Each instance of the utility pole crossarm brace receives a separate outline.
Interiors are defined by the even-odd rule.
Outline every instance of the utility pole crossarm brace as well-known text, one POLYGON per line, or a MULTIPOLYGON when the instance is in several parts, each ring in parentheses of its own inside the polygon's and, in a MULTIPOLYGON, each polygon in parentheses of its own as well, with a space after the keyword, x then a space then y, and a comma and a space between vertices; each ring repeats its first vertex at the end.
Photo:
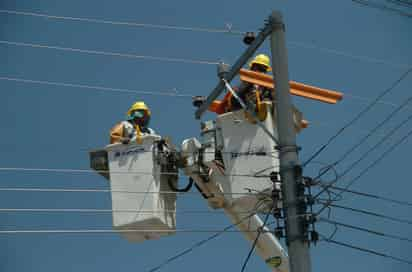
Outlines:
MULTIPOLYGON (((223 77, 229 82, 238 74, 240 70, 243 66, 252 56, 265 40, 273 31, 273 23, 267 23, 263 29, 242 55, 231 68, 229 72, 223 77)), ((196 119, 200 119, 202 115, 208 108, 215 99, 221 94, 224 89, 225 85, 223 81, 220 79, 218 84, 212 92, 207 98, 205 102, 203 103, 195 113, 196 119)), ((269 22, 272 22, 272 19, 270 17, 269 22)))

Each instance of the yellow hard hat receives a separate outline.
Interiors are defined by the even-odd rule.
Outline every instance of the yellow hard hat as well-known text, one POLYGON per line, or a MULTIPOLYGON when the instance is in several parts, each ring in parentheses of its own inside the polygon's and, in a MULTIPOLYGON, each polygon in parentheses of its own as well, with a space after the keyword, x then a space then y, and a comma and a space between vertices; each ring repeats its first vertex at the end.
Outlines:
POLYGON ((272 71, 272 68, 270 66, 270 60, 268 56, 264 54, 258 54, 249 64, 249 68, 251 68, 253 64, 258 64, 262 65, 266 67, 267 71, 268 72, 272 71))
POLYGON ((150 110, 147 106, 143 101, 137 101, 131 106, 127 113, 128 116, 130 116, 133 111, 142 110, 144 110, 150 118, 151 114, 150 110))

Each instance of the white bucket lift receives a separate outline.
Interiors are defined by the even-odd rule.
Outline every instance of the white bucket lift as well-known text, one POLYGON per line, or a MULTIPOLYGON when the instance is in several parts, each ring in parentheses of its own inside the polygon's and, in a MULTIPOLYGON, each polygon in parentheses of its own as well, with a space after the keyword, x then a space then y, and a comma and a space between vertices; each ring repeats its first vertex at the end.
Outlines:
MULTIPOLYGON (((160 136, 156 135, 142 136, 142 143, 138 144, 134 143, 126 145, 122 144, 114 144, 106 146, 111 192, 113 214, 113 229, 118 230, 128 241, 137 242, 153 239, 157 239, 162 236, 174 234, 176 227, 176 194, 171 192, 166 176, 161 174, 161 167, 156 159, 156 141, 160 140, 160 136)), ((93 155, 92 158, 92 168, 96 169, 93 165, 93 155)))
MULTIPOLYGON (((262 194, 270 196, 273 186, 269 177, 271 173, 279 171, 279 159, 276 144, 260 127, 247 120, 243 110, 239 111, 231 112, 219 115, 216 120, 216 136, 223 145, 216 148, 221 152, 224 164, 226 177, 221 184, 227 201, 246 210, 253 210, 258 206, 259 202, 262 198, 262 194)), ((274 132, 274 136, 277 137, 276 126, 270 113, 262 123, 269 131, 274 132)))
MULTIPOLYGON (((281 209, 281 200, 274 203, 272 197, 273 183, 270 178, 272 172, 279 172, 279 156, 277 146, 273 139, 259 126, 247 119, 243 110, 218 115, 215 121, 207 121, 202 124, 202 135, 200 143, 196 138, 186 139, 182 144, 182 152, 186 157, 186 163, 185 173, 193 178, 212 208, 222 208, 233 223, 243 234, 246 239, 253 243, 256 238, 258 232, 263 230, 256 245, 257 253, 274 272, 289 272, 289 259, 287 253, 276 237, 264 226, 260 217, 255 212, 270 212, 273 205, 281 209)), ((268 111, 265 119, 261 124, 278 139, 274 110, 271 102, 265 102, 268 111)), ((294 108, 295 127, 297 131, 301 129, 302 114, 294 108)))
MULTIPOLYGON (((277 146, 273 139, 267 135, 261 127, 251 122, 247 119, 243 110, 225 113, 217 116, 216 121, 208 121, 203 123, 201 144, 202 160, 199 164, 206 165, 217 184, 213 193, 214 197, 220 192, 225 201, 225 205, 235 205, 238 209, 242 208, 246 211, 255 209, 260 206, 259 211, 264 211, 268 209, 268 205, 260 205, 264 199, 271 201, 271 193, 273 186, 270 176, 273 172, 279 172, 279 156, 277 146)), ((273 109, 270 102, 266 102, 268 113, 266 118, 261 124, 277 138, 277 126, 275 121, 273 109)), ((182 151, 191 154, 194 147, 189 148, 187 144, 192 141, 192 146, 197 146, 195 139, 187 139, 182 146, 182 151)), ((296 130, 299 130, 302 117, 301 113, 295 109, 294 112, 296 130)))

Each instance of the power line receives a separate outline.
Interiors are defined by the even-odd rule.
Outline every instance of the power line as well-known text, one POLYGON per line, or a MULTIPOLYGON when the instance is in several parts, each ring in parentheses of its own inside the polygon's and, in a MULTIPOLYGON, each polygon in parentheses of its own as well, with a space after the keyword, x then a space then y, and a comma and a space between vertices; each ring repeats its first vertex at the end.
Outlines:
POLYGON ((394 144, 389 148, 379 157, 366 168, 357 176, 344 188, 346 188, 350 187, 353 183, 366 173, 373 167, 378 163, 391 152, 403 142, 412 135, 412 130, 410 130, 405 136, 400 139, 394 144))
MULTIPOLYGON (((102 173, 106 173, 127 174, 134 174, 149 175, 153 175, 153 173, 151 172, 137 171, 115 171, 101 170, 97 171, 89 169, 71 169, 65 168, 67 169, 59 168, 33 168, 13 167, 0 167, 0 171, 5 171, 26 172, 44 172, 65 173, 98 173, 96 172, 102 173)), ((160 174, 169 175, 176 175, 176 173, 174 172, 163 172, 160 174)))
MULTIPOLYGON (((350 99, 362 101, 369 103, 373 101, 373 100, 369 98, 356 95, 355 95, 345 92, 344 95, 346 99, 350 99)), ((400 104, 389 101, 380 100, 377 104, 380 104, 389 106, 394 107, 398 107, 399 105, 400 104)))
POLYGON ((336 186, 330 186, 326 184, 322 184, 319 186, 326 187, 328 186, 331 189, 337 190, 353 194, 366 197, 372 198, 376 199, 393 203, 401 205, 408 206, 412 207, 412 203, 410 202, 394 199, 386 197, 363 192, 351 190, 336 186))
POLYGON ((269 218, 269 216, 271 213, 270 212, 266 214, 262 227, 258 229, 258 232, 254 241, 253 242, 252 246, 249 251, 247 256, 242 266, 241 271, 242 272, 244 272, 251 256, 256 246, 262 232, 259 230, 262 230, 263 231, 266 225, 269 218))
MULTIPOLYGON (((31 84, 47 85, 52 86, 89 89, 93 90, 109 92, 130 94, 149 95, 163 96, 174 97, 182 97, 192 98, 196 94, 189 94, 180 92, 174 88, 169 91, 165 91, 161 92, 157 91, 145 91, 123 88, 117 88, 100 86, 84 84, 72 83, 61 82, 41 80, 37 80, 20 78, 12 77, 0 76, 0 80, 7 81, 22 83, 31 84)), ((351 95, 344 94, 355 100, 366 101, 370 101, 370 99, 363 97, 351 95)), ((379 104, 395 107, 400 106, 397 104, 392 102, 386 101, 380 101, 379 104)), ((313 124, 313 122, 310 123, 313 124)))
MULTIPOLYGON (((0 167, 0 172, 4 171, 25 172, 37 172, 60 173, 72 173, 72 174, 76 173, 80 174, 85 173, 103 173, 120 174, 124 174, 126 175, 137 174, 153 176, 153 172, 135 171, 118 171, 100 170, 98 171, 89 169, 85 169, 53 168, 35 168, 13 167, 0 167)), ((258 173, 263 171, 258 171, 254 174, 226 174, 222 173, 222 176, 229 177, 244 177, 265 178, 270 178, 270 174, 264 175, 258 173)), ((174 176, 178 174, 175 172, 161 172, 158 174, 166 175, 170 175, 174 176)), ((205 173, 198 172, 200 173, 193 172, 194 174, 205 175, 205 173)), ((267 168, 262 170, 268 170, 267 168)))
POLYGON ((408 8, 412 8, 412 2, 405 0, 386 0, 386 1, 399 6, 403 6, 408 8))
MULTIPOLYGON (((390 220, 395 222, 407 224, 412 225, 412 221, 411 220, 403 219, 391 216, 385 215, 386 214, 381 214, 371 211, 360 209, 350 207, 336 204, 334 204, 331 203, 327 205, 329 206, 345 210, 363 214, 372 216, 384 219, 390 220)), ((320 200, 319 203, 322 203, 320 200)))
MULTIPOLYGON (((359 157, 359 159, 352 163, 340 176, 341 177, 345 176, 349 171, 350 171, 373 151, 375 150, 383 143, 389 138, 397 131, 401 128, 411 120, 412 120, 412 115, 409 115, 406 119, 401 122, 389 132, 379 141, 359 157)), ((363 139, 354 147, 360 146, 363 143, 365 138, 363 139)), ((373 129, 370 134, 366 135, 369 136, 374 133, 373 129)), ((383 126, 383 123, 379 124, 383 126)), ((388 120, 387 118, 383 121, 388 120)), ((409 99, 412 100, 412 97, 409 99)), ((355 149, 351 149, 352 151, 355 149)))
POLYGON ((321 146, 318 150, 303 163, 303 167, 304 167, 310 162, 318 156, 341 134, 349 127, 359 120, 359 119, 373 108, 381 99, 384 96, 390 92, 402 81, 407 77, 412 70, 411 66, 407 71, 402 74, 391 86, 387 88, 382 92, 370 103, 360 112, 351 120, 336 132, 333 136, 329 138, 325 144, 321 146))
POLYGON ((246 220, 254 215, 254 213, 243 218, 239 221, 233 224, 229 225, 222 230, 218 232, 213 235, 199 241, 194 244, 188 248, 182 251, 167 259, 163 262, 149 270, 147 271, 150 272, 154 272, 159 270, 165 266, 166 265, 184 256, 192 251, 197 248, 215 239, 220 236, 226 231, 240 224, 246 220))
MULTIPOLYGON (((344 188, 346 190, 351 186, 360 178, 376 165, 397 147, 412 135, 412 130, 410 130, 406 135, 401 138, 391 146, 379 157, 374 161, 370 164, 346 185, 344 188)), ((334 200, 330 200, 316 213, 319 214, 331 204, 334 200)), ((336 197, 335 199, 339 198, 345 191, 343 189, 336 197)))
POLYGON ((377 9, 384 11, 388 11, 406 17, 412 18, 412 13, 405 12, 401 10, 390 7, 383 4, 379 4, 374 2, 363 0, 352 0, 352 2, 365 6, 365 7, 369 7, 377 9))
POLYGON ((405 4, 409 6, 410 7, 412 7, 412 1, 404 0, 385 0, 388 2, 394 3, 398 4, 397 3, 401 4, 405 4))
POLYGON ((8 41, 4 40, 0 40, 0 44, 4 44, 12 46, 18 46, 36 48, 49 49, 61 51, 80 53, 95 55, 102 55, 106 56, 127 58, 148 60, 157 61, 174 62, 192 64, 196 64, 215 65, 219 63, 217 62, 203 60, 199 60, 180 58, 163 57, 144 55, 139 55, 127 53, 110 52, 106 51, 93 50, 73 48, 42 44, 29 43, 8 41))
POLYGON ((327 223, 334 225, 352 229, 360 231, 365 232, 379 236, 386 237, 397 240, 402 241, 404 241, 412 243, 412 239, 396 235, 385 233, 379 231, 373 230, 366 228, 356 226, 344 223, 335 221, 326 218, 322 218, 321 216, 320 220, 327 223))
MULTIPOLYGON (((168 194, 191 195, 198 195, 198 192, 186 192, 164 191, 135 191, 123 190, 101 189, 94 189, 64 188, 38 188, 16 187, 0 187, 0 192, 49 192, 72 193, 112 193, 135 194, 168 194)), ((247 192, 235 192, 227 193, 221 192, 217 194, 220 195, 263 195, 266 193, 261 193, 255 192, 257 193, 247 192)))
MULTIPOLYGON (((225 29, 209 28, 205 28, 189 26, 166 25, 141 23, 109 20, 90 18, 54 15, 42 13, 2 9, 0 13, 15 15, 27 16, 58 20, 75 21, 90 23, 106 24, 111 25, 146 28, 159 29, 171 31, 184 31, 201 32, 218 33, 238 35, 243 35, 246 31, 233 30, 229 24, 225 29)), ((407 68, 411 65, 395 63, 371 57, 352 54, 350 53, 335 49, 322 47, 312 44, 296 41, 292 41, 287 43, 292 46, 307 49, 314 49, 326 53, 351 58, 357 60, 379 64, 383 64, 397 68, 407 68)))
MULTIPOLYGON (((412 119, 412 115, 411 115, 401 122, 389 132, 379 141, 375 145, 370 148, 348 167, 346 169, 343 173, 339 175, 339 178, 342 178, 364 159, 373 151, 376 149, 384 142, 403 126, 412 119)), ((389 115, 373 129, 370 132, 370 133, 363 138, 356 144, 351 148, 338 160, 331 166, 335 166, 341 162, 351 153, 358 147, 362 144, 373 134, 381 127, 387 122, 398 112, 409 103, 412 99, 412 97, 410 97, 389 115)), ((339 181, 339 179, 337 179, 329 185, 323 186, 323 188, 320 192, 315 195, 315 198, 322 194, 324 191, 328 190, 331 186, 339 181)), ((322 175, 321 173, 318 177, 322 175)), ((354 182, 352 180, 351 184, 354 182)), ((340 196, 341 194, 337 195, 340 196)))
POLYGON ((4 13, 8 14, 28 16, 35 17, 39 17, 49 19, 59 20, 74 21, 92 23, 113 25, 134 27, 158 29, 169 30, 188 31, 199 32, 218 33, 222 33, 240 35, 245 33, 241 31, 233 30, 230 26, 225 29, 211 28, 194 27, 188 26, 166 25, 157 24, 141 23, 123 21, 119 21, 99 19, 92 18, 78 17, 62 16, 52 15, 41 13, 31 12, 27 12, 12 10, 7 10, 1 9, 0 13, 4 13))
POLYGON ((412 261, 398 257, 390 255, 366 248, 359 247, 351 244, 338 241, 334 240, 324 237, 323 240, 327 242, 349 248, 364 252, 368 253, 382 257, 398 261, 404 263, 408 264, 412 264, 412 261))
MULTIPOLYGON (((145 214, 156 213, 163 213, 163 212, 179 214, 214 214, 216 215, 225 214, 224 212, 215 210, 169 210, 165 209, 159 210, 149 210, 127 209, 101 209, 79 208, 65 208, 61 209, 55 208, 50 209, 48 208, 0 208, 0 213, 61 213, 93 213, 97 214, 106 213, 137 213, 137 214, 141 213, 145 214)), ((241 214, 249 214, 253 211, 245 211, 243 212, 238 212, 241 214)))
MULTIPOLYGON (((180 233, 217 233, 215 232, 222 233, 238 233, 241 231, 233 230, 223 230, 225 231, 220 230, 194 229, 178 229, 174 230, 156 229, 121 229, 117 230, 109 229, 15 229, 11 230, 0 230, 0 235, 5 234, 86 234, 121 233, 146 233, 150 232, 151 233, 155 232, 160 233, 171 233, 175 232, 180 233)), ((245 232, 257 232, 251 230, 245 232)))
POLYGON ((294 46, 299 48, 312 49, 322 52, 339 56, 349 58, 356 60, 361 61, 377 64, 381 64, 393 67, 399 69, 406 69, 412 66, 409 64, 404 64, 396 63, 380 59, 367 56, 359 55, 354 54, 340 50, 330 48, 322 47, 312 44, 294 41, 289 41, 288 45, 294 46))
MULTIPOLYGON (((376 126, 364 137, 362 139, 346 152, 334 163, 334 167, 341 162, 350 154, 359 147, 379 129, 397 114, 401 110, 408 104, 412 101, 412 95, 400 105, 384 119, 376 126)), ((370 152, 374 150, 378 147, 404 125, 412 119, 412 115, 411 115, 401 122, 381 139, 381 140, 367 151, 361 157, 345 170, 341 176, 345 176, 351 169, 367 156, 370 152)))
POLYGON ((139 94, 164 96, 175 97, 192 97, 195 95, 187 94, 181 94, 175 90, 171 90, 170 92, 164 92, 144 91, 122 88, 115 88, 99 86, 82 84, 69 83, 37 80, 25 79, 21 78, 7 77, 0 76, 0 80, 16 82, 22 83, 35 84, 55 86, 62 87, 76 88, 89 89, 108 92, 122 93, 131 94, 139 94))

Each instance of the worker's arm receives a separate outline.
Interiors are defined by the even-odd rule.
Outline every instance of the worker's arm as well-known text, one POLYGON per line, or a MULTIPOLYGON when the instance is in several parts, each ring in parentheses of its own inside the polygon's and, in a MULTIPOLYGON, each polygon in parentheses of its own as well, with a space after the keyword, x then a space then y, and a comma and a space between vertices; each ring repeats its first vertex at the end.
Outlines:
MULTIPOLYGON (((247 100, 245 99, 247 94, 253 87, 253 85, 249 83, 245 82, 242 81, 239 86, 239 87, 236 88, 236 87, 233 88, 240 99, 242 99, 242 101, 243 101, 247 100)), ((238 101, 235 97, 231 97, 231 103, 230 101, 231 109, 232 111, 241 109, 242 108, 238 101)))
POLYGON ((110 131, 110 144, 119 143, 128 144, 126 143, 130 142, 130 139, 126 137, 124 137, 124 127, 122 123, 118 123, 120 124, 116 124, 110 131))
POLYGON ((211 104, 208 109, 209 111, 214 112, 218 114, 222 114, 226 112, 228 107, 229 101, 230 100, 232 96, 230 92, 227 92, 223 99, 221 100, 214 100, 211 104))

